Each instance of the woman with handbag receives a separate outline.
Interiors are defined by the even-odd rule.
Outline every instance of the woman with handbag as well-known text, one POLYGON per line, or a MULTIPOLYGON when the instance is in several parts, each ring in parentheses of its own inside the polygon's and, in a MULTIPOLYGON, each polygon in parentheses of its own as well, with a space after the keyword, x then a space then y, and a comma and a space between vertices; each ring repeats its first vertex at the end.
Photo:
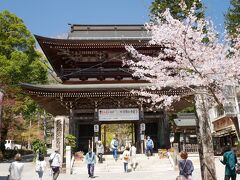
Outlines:
POLYGON ((183 150, 180 154, 180 157, 183 159, 179 161, 179 174, 178 179, 181 180, 192 180, 192 173, 194 169, 194 167, 192 161, 187 159, 188 157, 188 153, 184 151, 183 150))
POLYGON ((60 173, 61 162, 61 158, 59 153, 59 149, 57 149, 59 148, 55 149, 55 152, 51 154, 49 160, 50 166, 52 170, 53 174, 53 180, 57 180, 58 177, 60 173))

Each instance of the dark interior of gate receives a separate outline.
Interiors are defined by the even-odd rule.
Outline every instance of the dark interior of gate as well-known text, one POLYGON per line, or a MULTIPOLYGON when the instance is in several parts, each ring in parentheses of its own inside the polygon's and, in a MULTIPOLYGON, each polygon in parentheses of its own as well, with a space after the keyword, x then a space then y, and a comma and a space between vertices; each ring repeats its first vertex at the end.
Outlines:
MULTIPOLYGON (((154 150, 156 151, 160 148, 170 148, 169 135, 169 130, 168 121, 165 117, 163 112, 146 112, 143 121, 130 121, 126 120, 116 121, 101 121, 97 123, 88 124, 81 122, 78 123, 77 130, 77 138, 78 150, 86 152, 90 146, 91 147, 95 148, 96 143, 94 142, 100 141, 103 143, 105 152, 106 154, 111 153, 111 149, 110 144, 113 137, 116 136, 119 142, 119 151, 123 151, 124 147, 130 144, 135 144, 137 148, 139 153, 144 152, 144 142, 147 136, 150 136, 154 143, 154 150), (98 125, 98 129, 96 133, 94 126, 98 125), (145 125, 144 129, 141 129, 141 124, 145 125)), ((81 116, 83 120, 85 116, 81 116)), ((87 115, 85 118, 87 119, 87 115)))

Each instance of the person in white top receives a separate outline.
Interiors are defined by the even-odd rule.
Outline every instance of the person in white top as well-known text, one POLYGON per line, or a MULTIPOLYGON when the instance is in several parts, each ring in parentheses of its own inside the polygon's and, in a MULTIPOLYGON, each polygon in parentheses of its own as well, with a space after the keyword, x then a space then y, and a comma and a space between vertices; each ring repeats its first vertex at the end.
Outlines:
POLYGON ((103 157, 104 151, 104 147, 101 141, 98 141, 97 145, 96 146, 96 150, 98 158, 98 162, 101 163, 103 163, 103 157))
POLYGON ((130 156, 129 147, 126 147, 122 155, 122 159, 124 164, 124 172, 127 173, 128 171, 128 165, 130 158, 130 156))
POLYGON ((18 153, 18 154, 15 155, 15 161, 10 164, 9 170, 10 174, 8 178, 10 180, 21 180, 23 168, 24 168, 24 163, 22 163, 20 162, 22 158, 21 156, 22 155, 18 153))
POLYGON ((59 150, 57 149, 55 149, 55 152, 50 155, 49 162, 53 172, 53 180, 57 180, 58 177, 60 172, 61 162, 61 158, 59 152, 59 150))
POLYGON ((130 149, 130 156, 132 169, 135 170, 136 168, 136 152, 137 150, 135 146, 134 145, 133 143, 130 149))
POLYGON ((44 159, 44 156, 41 154, 39 154, 38 158, 37 156, 36 165, 36 169, 35 167, 36 172, 38 175, 39 180, 42 180, 43 175, 45 167, 46 167, 46 163, 44 159))

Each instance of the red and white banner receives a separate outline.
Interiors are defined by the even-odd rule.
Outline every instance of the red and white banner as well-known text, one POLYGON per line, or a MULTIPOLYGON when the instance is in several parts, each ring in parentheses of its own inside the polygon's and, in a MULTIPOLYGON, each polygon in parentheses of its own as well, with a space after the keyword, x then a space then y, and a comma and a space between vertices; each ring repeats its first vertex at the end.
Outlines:
POLYGON ((98 112, 98 117, 99 121, 115 121, 132 120, 139 120, 139 109, 137 108, 123 108, 119 109, 99 109, 98 112))

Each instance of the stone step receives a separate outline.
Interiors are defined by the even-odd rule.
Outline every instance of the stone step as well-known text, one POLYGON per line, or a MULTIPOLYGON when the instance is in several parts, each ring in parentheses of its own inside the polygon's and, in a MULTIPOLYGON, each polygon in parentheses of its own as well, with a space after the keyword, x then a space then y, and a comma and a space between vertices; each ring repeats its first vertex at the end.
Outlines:
MULTIPOLYGON (((171 167, 162 167, 156 168, 158 167, 150 168, 143 168, 137 167, 135 171, 140 172, 147 172, 156 171, 161 172, 170 171, 174 169, 171 167)), ((103 168, 99 168, 95 167, 95 173, 99 173, 114 172, 123 172, 123 164, 121 167, 115 168, 109 167, 103 168)), ((87 170, 86 166, 85 168, 74 168, 73 170, 73 174, 86 174, 87 170)), ((131 168, 128 169, 131 171, 131 168)))
MULTIPOLYGON (((164 160, 151 161, 153 160, 138 160, 137 158, 136 162, 139 164, 148 166, 153 166, 158 165, 163 166, 167 164, 171 165, 169 160, 168 159, 163 161, 164 160)), ((114 160, 113 162, 105 161, 102 163, 97 163, 98 166, 107 166, 105 165, 112 166, 120 166, 124 163, 120 160, 116 162, 114 160)), ((74 167, 86 166, 85 162, 75 162, 74 165, 74 167)), ((131 163, 130 161, 129 163, 131 163)))
MULTIPOLYGON (((168 159, 164 160, 160 160, 154 161, 151 159, 147 159, 149 160, 142 162, 138 162, 137 160, 138 164, 136 170, 137 171, 164 171, 173 170, 173 168, 168 159)), ((110 162, 109 161, 99 164, 98 162, 95 166, 95 172, 99 173, 110 172, 123 172, 123 162, 119 160, 120 161, 114 162, 116 161, 110 162)), ((85 163, 81 162, 79 164, 75 163, 73 169, 73 174, 86 174, 87 169, 87 165, 85 163)), ((129 169, 131 169, 131 167, 129 164, 129 169)))
MULTIPOLYGON (((137 154, 136 158, 136 162, 138 163, 136 170, 137 171, 164 171, 173 170, 173 168, 168 158, 166 158, 160 159, 157 154, 152 155, 154 156, 148 157, 143 154, 137 154)), ((123 162, 121 159, 121 155, 120 158, 116 161, 114 160, 112 155, 104 155, 104 159, 103 163, 97 163, 95 166, 95 172, 97 173, 116 172, 123 172, 123 162)), ((86 174, 87 170, 87 166, 84 160, 80 161, 76 160, 74 163, 73 170, 73 174, 86 174)), ((129 169, 131 169, 130 163, 129 165, 129 169)))

